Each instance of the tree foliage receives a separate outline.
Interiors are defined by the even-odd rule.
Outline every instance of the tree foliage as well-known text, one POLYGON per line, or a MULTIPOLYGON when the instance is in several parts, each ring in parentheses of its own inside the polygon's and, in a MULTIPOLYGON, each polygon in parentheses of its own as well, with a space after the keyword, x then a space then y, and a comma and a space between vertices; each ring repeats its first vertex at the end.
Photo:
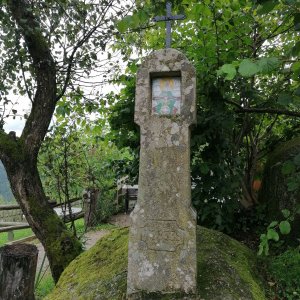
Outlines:
MULTIPOLYGON (((298 119, 300 115, 299 106, 299 12, 300 4, 296 1, 229 1, 225 0, 211 1, 183 1, 172 1, 175 12, 185 12, 186 19, 174 25, 172 47, 183 51, 196 67, 197 75, 197 91, 198 125, 192 129, 192 160, 193 202, 197 209, 200 223, 228 231, 232 230, 233 224, 238 225, 236 217, 243 209, 257 206, 257 191, 253 187, 254 181, 261 178, 266 157, 276 144, 299 134, 298 119)), ((127 74, 119 78, 126 84, 111 112, 116 115, 121 114, 122 118, 111 118, 112 129, 118 124, 122 133, 126 127, 130 133, 126 136, 129 140, 138 134, 133 128, 133 113, 131 109, 134 97, 134 89, 128 89, 128 79, 133 76, 143 54, 147 54, 151 49, 158 49, 164 47, 165 29, 163 23, 151 23, 152 16, 165 14, 165 1, 139 1, 137 10, 117 24, 122 38, 117 46, 128 58, 127 74), (140 54, 138 58, 132 59, 133 48, 140 54)), ((240 224, 245 230, 250 224, 240 224)))
MULTIPOLYGON (((48 130, 57 102, 61 99, 74 99, 83 107, 82 112, 91 110, 99 100, 100 92, 90 93, 95 83, 91 84, 91 78, 100 78, 101 83, 114 68, 108 60, 111 56, 107 51, 108 43, 114 41, 114 23, 120 18, 125 16, 130 8, 130 2, 123 5, 118 1, 112 0, 105 1, 61 0, 34 1, 28 0, 2 0, 0 8, 0 19, 1 25, 0 36, 1 40, 0 57, 0 158, 4 165, 14 194, 35 234, 41 241, 46 251, 54 280, 57 281, 61 273, 68 263, 81 252, 81 245, 50 207, 43 189, 37 167, 37 157, 44 138, 48 130), (4 130, 5 119, 11 117, 22 117, 26 119, 25 126, 20 137, 13 132, 8 134, 4 130), (30 105, 29 113, 23 116, 16 102, 12 96, 11 91, 29 101, 30 105)), ((68 113, 69 105, 63 105, 58 108, 63 116, 68 113)))

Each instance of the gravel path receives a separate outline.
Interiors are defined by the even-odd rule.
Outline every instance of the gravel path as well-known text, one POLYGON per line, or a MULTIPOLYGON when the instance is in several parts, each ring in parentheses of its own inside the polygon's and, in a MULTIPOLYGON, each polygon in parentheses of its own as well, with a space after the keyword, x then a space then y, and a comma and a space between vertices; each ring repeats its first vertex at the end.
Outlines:
MULTIPOLYGON (((84 238, 83 236, 84 245, 84 249, 87 250, 91 248, 99 239, 106 235, 109 231, 110 230, 100 230, 98 231, 92 231, 85 233, 84 238)), ((38 256, 37 269, 37 273, 39 272, 42 265, 43 264, 42 272, 43 270, 43 272, 49 269, 49 263, 47 257, 45 260, 45 251, 41 243, 36 244, 36 245, 38 249, 38 256)))
MULTIPOLYGON (((96 242, 108 233, 109 233, 109 230, 103 229, 102 230, 94 231, 90 231, 84 234, 82 241, 83 241, 84 246, 85 250, 87 250, 91 248, 96 242)), ((38 254, 37 273, 39 272, 42 265, 43 264, 42 272, 49 270, 49 265, 47 257, 45 260, 45 252, 43 247, 41 243, 36 244, 36 245, 38 249, 38 254)), ((119 227, 128 227, 130 222, 129 215, 122 213, 111 217, 108 223, 115 225, 119 227)))

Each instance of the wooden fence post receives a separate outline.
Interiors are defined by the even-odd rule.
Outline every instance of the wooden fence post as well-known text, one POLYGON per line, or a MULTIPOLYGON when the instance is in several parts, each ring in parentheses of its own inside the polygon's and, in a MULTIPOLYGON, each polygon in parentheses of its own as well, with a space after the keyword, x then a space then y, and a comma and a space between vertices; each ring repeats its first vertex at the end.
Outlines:
POLYGON ((0 249, 0 299, 2 300, 6 299, 17 300, 34 300, 34 287, 36 268, 37 264, 38 250, 35 245, 27 244, 17 244, 15 245, 7 245, 1 248, 0 249))
POLYGON ((84 221, 86 228, 91 227, 96 225, 98 220, 97 221, 98 205, 98 199, 100 195, 100 190, 98 189, 87 189, 83 195, 83 201, 84 217, 84 221))

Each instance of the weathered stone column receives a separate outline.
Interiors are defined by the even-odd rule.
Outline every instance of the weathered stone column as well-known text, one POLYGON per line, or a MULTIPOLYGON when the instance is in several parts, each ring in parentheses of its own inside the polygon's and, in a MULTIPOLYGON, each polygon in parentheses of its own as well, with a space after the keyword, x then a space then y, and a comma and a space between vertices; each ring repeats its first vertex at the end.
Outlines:
POLYGON ((191 205, 190 158, 190 125, 196 121, 196 108, 195 101, 196 81, 194 68, 182 53, 173 49, 165 49, 153 52, 139 68, 137 76, 135 112, 135 122, 140 126, 141 134, 141 140, 138 201, 131 215, 131 223, 129 242, 127 291, 129 299, 142 299, 140 295, 154 293, 173 293, 194 294, 196 290, 196 214, 191 205))

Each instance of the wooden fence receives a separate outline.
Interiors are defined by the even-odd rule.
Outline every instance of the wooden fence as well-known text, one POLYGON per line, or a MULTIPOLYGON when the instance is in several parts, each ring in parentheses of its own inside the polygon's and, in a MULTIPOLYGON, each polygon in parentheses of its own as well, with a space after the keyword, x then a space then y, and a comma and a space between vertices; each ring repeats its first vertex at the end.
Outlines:
MULTIPOLYGON (((17 230, 23 229, 30 228, 30 225, 26 222, 20 222, 0 221, 0 233, 8 232, 8 241, 12 241, 14 238, 14 231, 17 230)), ((64 221, 66 223, 70 222, 72 220, 76 220, 83 217, 85 212, 81 211, 76 213, 72 213, 72 216, 71 216, 67 214, 64 216, 60 216, 64 221)), ((0 205, 0 212, 2 211, 21 210, 19 205, 0 205)), ((54 208, 60 207, 65 204, 48 203, 54 208)), ((75 199, 71 199, 68 203, 73 203, 83 199, 81 198, 73 198, 75 199)), ((66 208, 67 213, 68 212, 68 208, 66 208)))

